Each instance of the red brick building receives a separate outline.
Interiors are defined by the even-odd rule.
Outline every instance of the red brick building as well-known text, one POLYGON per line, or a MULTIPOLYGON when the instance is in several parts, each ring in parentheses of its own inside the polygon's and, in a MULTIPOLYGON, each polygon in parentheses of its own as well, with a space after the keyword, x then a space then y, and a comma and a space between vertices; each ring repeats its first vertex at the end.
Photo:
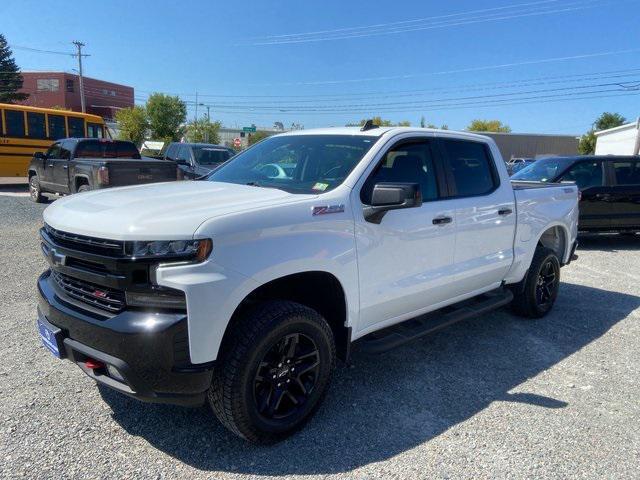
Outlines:
MULTIPOLYGON (((75 111, 81 111, 81 105, 79 79, 78 75, 61 72, 21 72, 24 80, 22 92, 30 94, 26 101, 20 103, 31 106, 48 108, 56 106, 65 108, 75 111)), ((83 77, 86 107, 86 112, 102 116, 106 119, 113 119, 117 110, 134 106, 134 91, 132 87, 85 77, 83 77)))

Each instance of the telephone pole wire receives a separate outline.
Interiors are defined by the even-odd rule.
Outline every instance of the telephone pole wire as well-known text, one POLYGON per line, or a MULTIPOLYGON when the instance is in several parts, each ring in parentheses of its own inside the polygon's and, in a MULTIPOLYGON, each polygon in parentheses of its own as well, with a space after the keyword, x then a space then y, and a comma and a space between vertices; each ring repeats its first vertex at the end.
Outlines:
POLYGON ((76 45, 78 54, 73 55, 78 57, 79 86, 80 90, 81 107, 82 113, 86 113, 85 93, 84 88, 83 82, 83 78, 82 57, 87 55, 82 53, 82 48, 86 45, 79 41, 74 41, 73 44, 76 45))

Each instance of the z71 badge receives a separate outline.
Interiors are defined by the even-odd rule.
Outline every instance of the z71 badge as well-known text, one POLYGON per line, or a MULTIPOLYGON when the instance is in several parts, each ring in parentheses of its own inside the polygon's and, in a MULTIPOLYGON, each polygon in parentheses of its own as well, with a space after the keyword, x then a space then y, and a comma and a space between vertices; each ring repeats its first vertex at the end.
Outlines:
POLYGON ((312 214, 313 216, 329 214, 340 213, 344 212, 344 204, 338 204, 340 205, 318 206, 312 207, 312 214))

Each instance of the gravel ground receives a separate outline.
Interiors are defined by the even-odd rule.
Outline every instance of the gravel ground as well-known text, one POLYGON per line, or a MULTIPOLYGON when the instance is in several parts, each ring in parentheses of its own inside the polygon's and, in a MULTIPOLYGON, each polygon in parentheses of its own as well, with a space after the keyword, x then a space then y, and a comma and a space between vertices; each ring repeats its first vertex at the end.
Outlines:
POLYGON ((639 351, 640 339, 640 238, 584 237, 579 260, 563 270, 563 285, 554 311, 542 321, 524 321, 513 316, 506 310, 462 323, 383 355, 367 356, 356 351, 351 368, 339 367, 326 402, 306 429, 285 442, 269 448, 250 446, 225 431, 206 408, 191 409, 143 404, 99 388, 70 363, 56 360, 41 346, 35 327, 35 278, 46 266, 39 253, 37 234, 43 208, 25 198, 0 196, 0 324, 4 330, 0 349, 0 477, 77 478, 234 478, 267 476, 369 478, 638 478, 640 463, 639 351))

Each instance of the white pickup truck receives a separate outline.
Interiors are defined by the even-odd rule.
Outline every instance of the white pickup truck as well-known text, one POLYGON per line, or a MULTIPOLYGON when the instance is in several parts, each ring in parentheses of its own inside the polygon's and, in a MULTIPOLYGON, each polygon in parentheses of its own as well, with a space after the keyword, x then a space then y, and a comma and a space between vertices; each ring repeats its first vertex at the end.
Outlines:
POLYGON ((378 128, 368 123, 365 127, 299 131, 271 137, 246 150, 201 181, 165 183, 87 192, 60 199, 45 210, 40 245, 51 267, 39 278, 38 326, 45 346, 56 356, 69 359, 99 383, 145 401, 200 406, 207 398, 219 420, 235 434, 254 442, 273 443, 301 427, 318 408, 325 394, 337 358, 347 361, 354 340, 365 351, 380 352, 455 322, 510 303, 518 314, 540 318, 551 309, 558 293, 561 267, 571 261, 576 244, 579 190, 572 184, 513 183, 509 180, 504 163, 492 139, 474 134, 411 128, 378 128))

